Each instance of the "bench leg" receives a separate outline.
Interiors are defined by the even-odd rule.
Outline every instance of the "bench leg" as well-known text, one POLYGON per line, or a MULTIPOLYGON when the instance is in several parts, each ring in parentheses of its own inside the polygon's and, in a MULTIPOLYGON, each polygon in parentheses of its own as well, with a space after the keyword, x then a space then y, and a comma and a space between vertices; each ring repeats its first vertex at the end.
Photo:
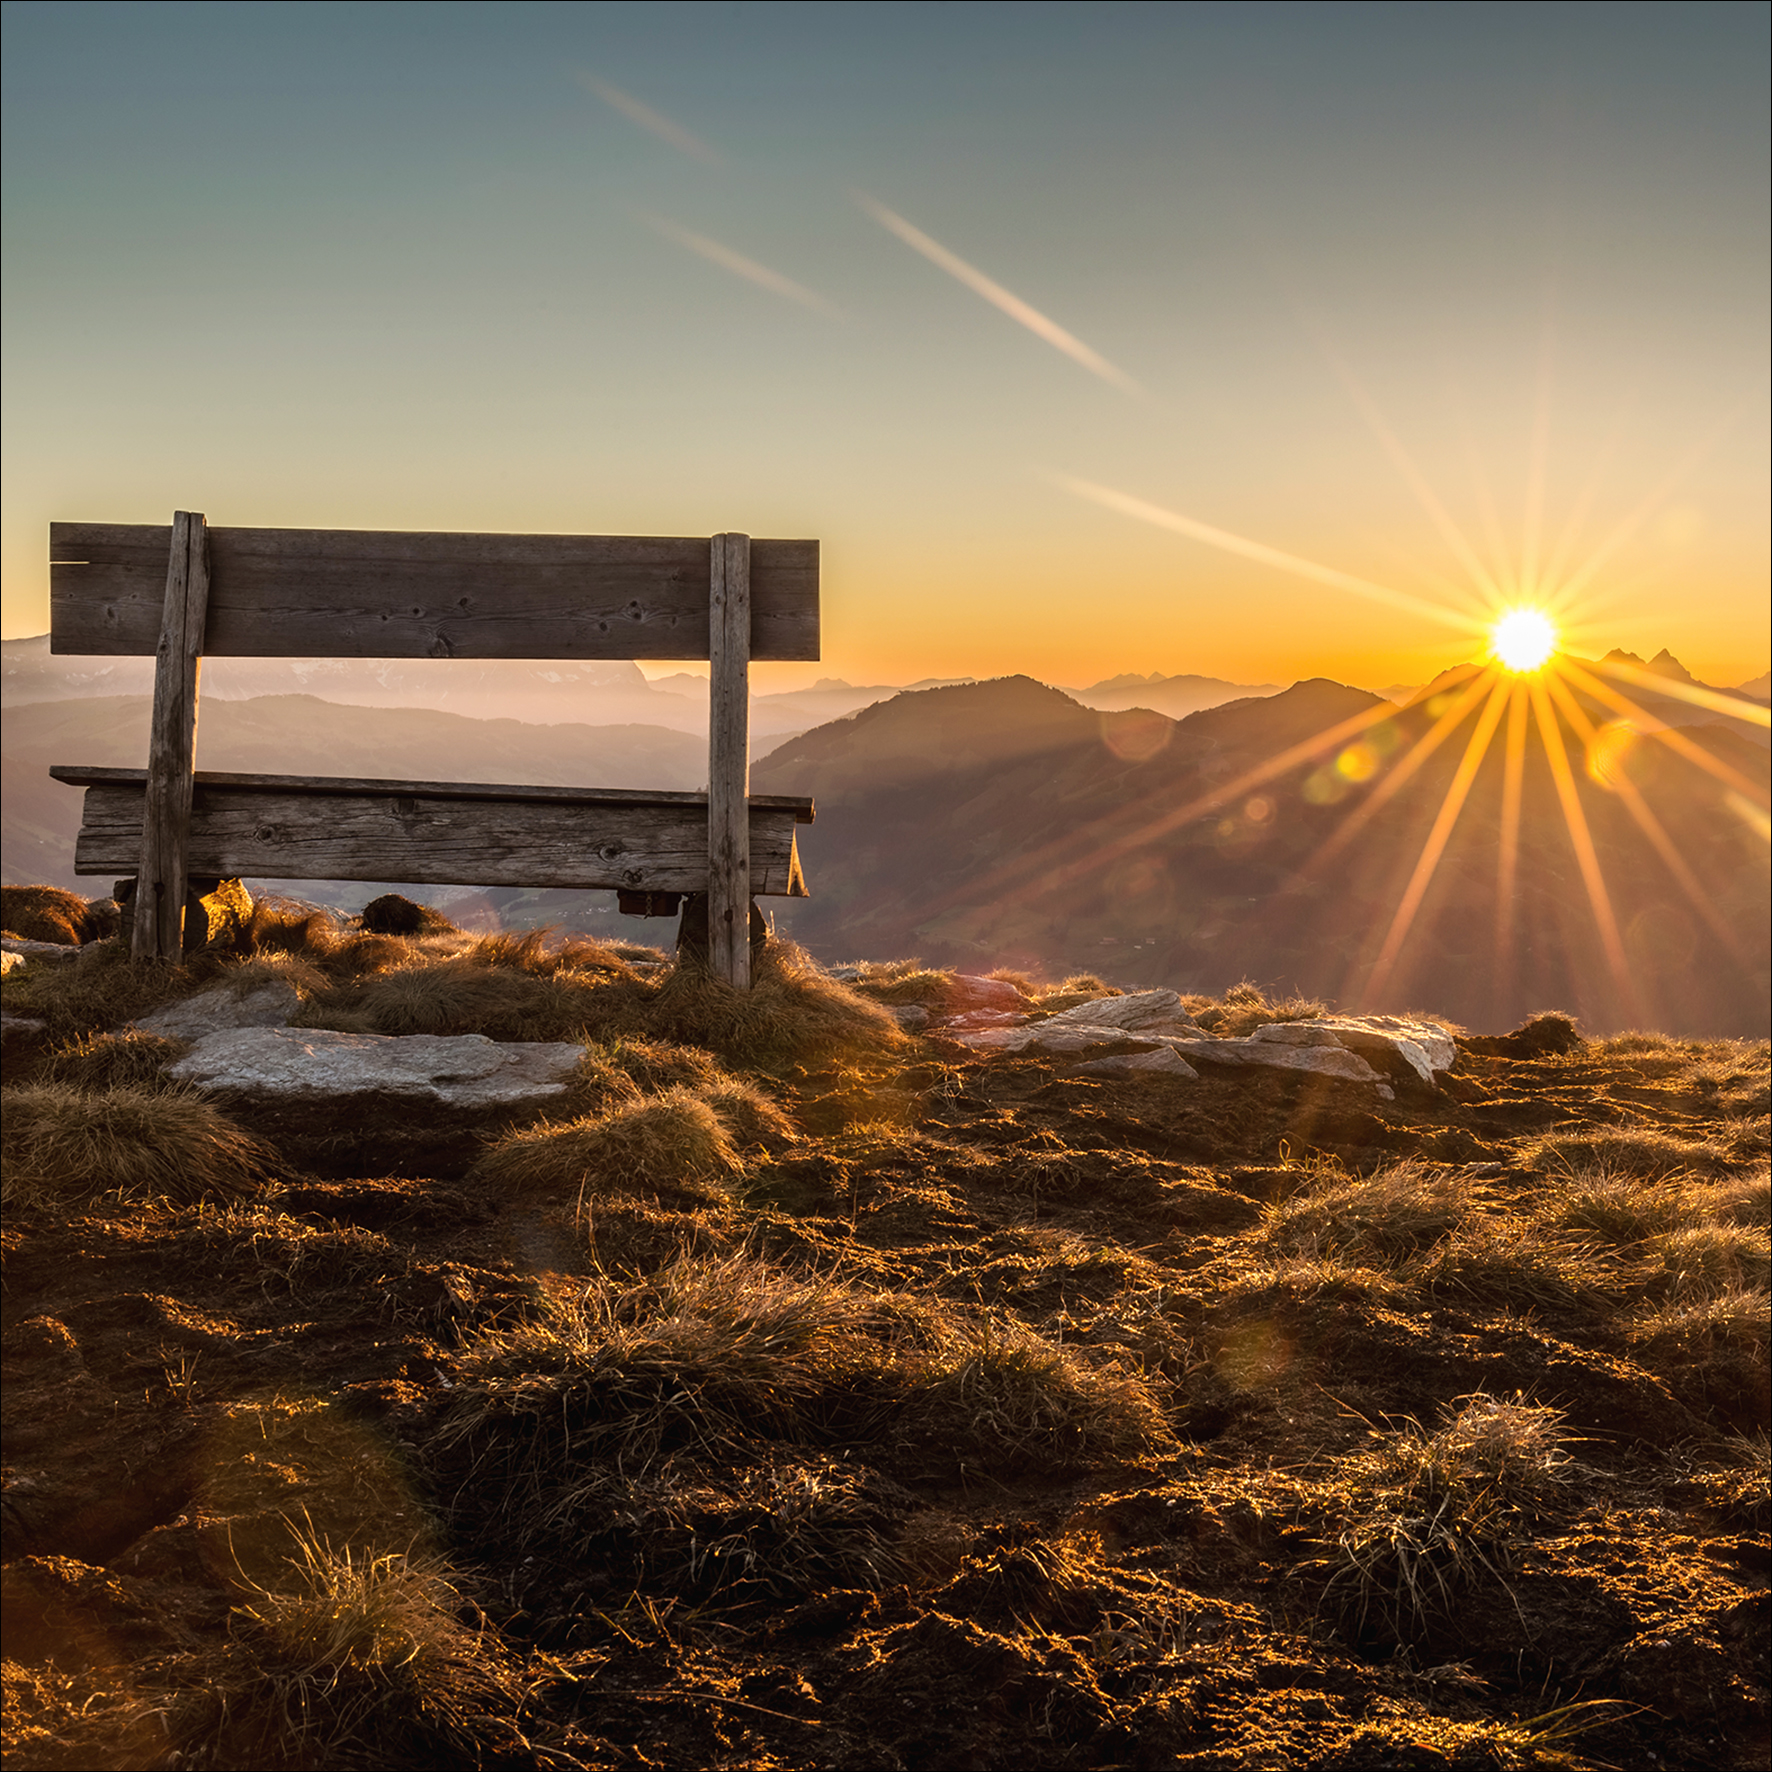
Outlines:
MULTIPOLYGON (((710 967, 709 905, 707 893, 695 893, 685 896, 675 951, 680 963, 685 961, 706 969, 710 967)), ((769 925, 753 899, 750 905, 749 930, 749 947, 753 959, 769 940, 769 925)))

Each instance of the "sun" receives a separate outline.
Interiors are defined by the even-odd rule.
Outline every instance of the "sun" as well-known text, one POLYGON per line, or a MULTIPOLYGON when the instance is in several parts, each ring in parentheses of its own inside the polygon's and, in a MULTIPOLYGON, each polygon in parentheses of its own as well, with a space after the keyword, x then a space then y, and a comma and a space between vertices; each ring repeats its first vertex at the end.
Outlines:
POLYGON ((1555 651, 1557 637, 1555 629, 1548 617, 1540 610, 1524 607, 1511 610, 1500 617, 1491 630, 1491 647, 1494 657, 1508 670, 1517 673, 1529 673, 1542 667, 1555 651))

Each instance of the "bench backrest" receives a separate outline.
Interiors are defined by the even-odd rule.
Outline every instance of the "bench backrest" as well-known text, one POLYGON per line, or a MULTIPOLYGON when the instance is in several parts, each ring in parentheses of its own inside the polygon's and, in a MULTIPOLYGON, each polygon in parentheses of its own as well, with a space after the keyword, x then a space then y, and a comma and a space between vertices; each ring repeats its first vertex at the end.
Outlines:
POLYGON ((749 984, 748 661, 819 658, 819 544, 812 540, 755 540, 737 533, 691 538, 209 528, 200 513, 178 512, 169 526, 68 523, 51 524, 51 651, 65 654, 156 655, 156 674, 133 930, 137 956, 179 954, 194 776, 199 658, 204 655, 247 657, 605 658, 711 661, 707 872, 710 960, 715 972, 739 987, 749 984))
MULTIPOLYGON (((382 532, 207 527, 208 591, 200 653, 231 657, 413 657, 479 659, 710 659, 711 541, 704 538, 382 532)), ((154 655, 161 640, 172 527, 61 522, 51 525, 51 651, 71 654, 154 655)), ((761 660, 816 660, 820 654, 818 541, 750 540, 750 658, 761 660)))

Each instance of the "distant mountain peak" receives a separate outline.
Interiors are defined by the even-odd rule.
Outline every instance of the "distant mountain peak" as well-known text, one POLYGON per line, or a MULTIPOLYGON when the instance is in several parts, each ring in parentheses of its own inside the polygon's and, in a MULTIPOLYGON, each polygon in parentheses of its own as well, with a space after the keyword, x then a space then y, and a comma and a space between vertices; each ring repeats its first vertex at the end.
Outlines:
POLYGON ((1671 653, 1668 649, 1663 648, 1650 660, 1645 668, 1658 674, 1689 684, 1695 684, 1697 680, 1691 674, 1671 653))

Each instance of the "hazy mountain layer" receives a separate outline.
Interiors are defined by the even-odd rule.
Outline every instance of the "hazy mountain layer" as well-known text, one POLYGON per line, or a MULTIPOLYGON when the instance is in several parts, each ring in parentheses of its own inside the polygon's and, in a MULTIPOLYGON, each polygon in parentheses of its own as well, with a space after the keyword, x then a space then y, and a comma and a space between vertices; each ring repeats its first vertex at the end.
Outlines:
MULTIPOLYGON (((204 698, 198 728, 198 767, 238 771, 685 790, 706 786, 706 741, 699 736, 649 725, 537 725, 508 720, 478 720, 430 709, 347 707, 300 694, 235 701, 204 698)), ((143 767, 151 705, 147 696, 82 698, 8 708, 2 719, 5 762, 4 877, 10 883, 45 882, 94 891, 92 880, 77 881, 71 870, 82 792, 49 779, 46 768, 57 763, 143 767)))
MULTIPOLYGON (((823 959, 910 954, 971 966, 1096 964, 1115 983, 1220 991, 1241 978, 1357 1003, 1461 762, 1469 720, 1381 805, 1381 790, 1444 707, 1429 696, 1352 739, 1227 796, 1240 776, 1341 721, 1383 704, 1373 694, 1320 680, 1173 721, 1151 713, 1100 714, 1024 677, 899 698, 784 745, 752 772, 755 791, 814 794, 819 820, 800 839, 813 899, 785 911, 786 926, 823 959)), ((1629 799, 1588 772, 1582 738, 1562 724, 1574 795, 1593 839, 1627 972, 1615 979, 1540 736, 1527 729, 1512 927, 1496 930, 1505 745, 1499 737, 1483 763, 1386 988, 1367 1007, 1391 1010, 1421 1001, 1477 1026, 1505 1026, 1542 1007, 1570 1007, 1596 1028, 1644 1025, 1704 1033, 1764 1033, 1767 1023, 1766 845, 1751 798, 1647 736, 1595 762, 1634 789, 1705 901, 1695 904, 1631 816, 1629 799)), ((1682 735, 1763 795, 1769 771, 1766 749, 1712 723, 1682 735)))

